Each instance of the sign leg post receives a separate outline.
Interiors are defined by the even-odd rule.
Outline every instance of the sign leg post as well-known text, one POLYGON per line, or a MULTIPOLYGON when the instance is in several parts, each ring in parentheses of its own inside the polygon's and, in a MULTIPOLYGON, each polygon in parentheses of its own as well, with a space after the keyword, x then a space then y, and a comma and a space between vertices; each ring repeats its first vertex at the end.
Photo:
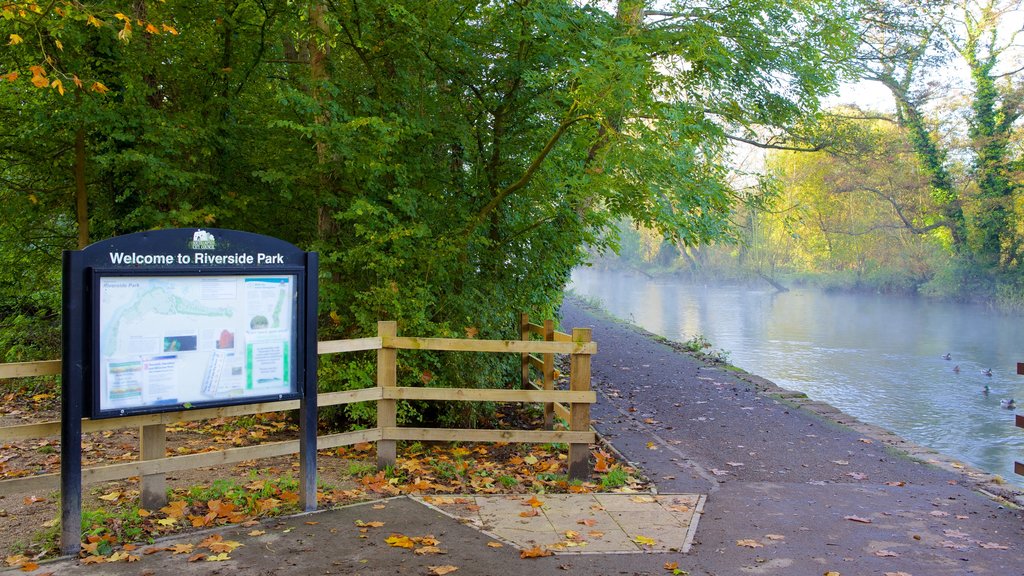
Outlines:
POLYGON ((60 466, 61 524, 60 549, 63 555, 77 555, 81 548, 82 460, 81 444, 84 388, 84 341, 83 298, 84 280, 78 253, 65 250, 63 258, 62 351, 61 416, 61 462, 60 466))
MULTIPOLYGON (((148 510, 155 510, 168 505, 166 482, 166 473, 143 475, 141 479, 141 507, 148 510)), ((166 424, 153 424, 140 427, 141 460, 150 460, 161 459, 165 457, 166 438, 166 424)))

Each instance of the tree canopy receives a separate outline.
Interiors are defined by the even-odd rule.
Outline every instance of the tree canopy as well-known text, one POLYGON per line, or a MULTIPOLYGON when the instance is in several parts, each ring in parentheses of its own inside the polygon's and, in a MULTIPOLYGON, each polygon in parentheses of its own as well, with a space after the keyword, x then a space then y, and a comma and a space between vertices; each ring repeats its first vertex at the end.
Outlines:
MULTIPOLYGON (((586 243, 600 243, 622 215, 690 244, 729 236, 729 214, 737 196, 729 185, 726 151, 728 137, 754 138, 766 127, 786 128, 813 111, 838 82, 853 50, 852 7, 845 1, 751 0, 581 2, 568 0, 445 1, 361 0, 232 0, 216 3, 99 0, 86 3, 59 0, 48 3, 0 2, 0 208, 4 213, 0 272, 0 307, 11 314, 53 313, 60 251, 88 241, 151 228, 206 226, 243 229, 280 237, 321 253, 324 336, 366 335, 380 319, 398 319, 402 333, 511 335, 516 311, 551 315, 572 268, 582 262, 586 243)), ((458 380, 460 369, 426 358, 405 378, 458 380)), ((338 370, 358 375, 356 365, 338 370)))

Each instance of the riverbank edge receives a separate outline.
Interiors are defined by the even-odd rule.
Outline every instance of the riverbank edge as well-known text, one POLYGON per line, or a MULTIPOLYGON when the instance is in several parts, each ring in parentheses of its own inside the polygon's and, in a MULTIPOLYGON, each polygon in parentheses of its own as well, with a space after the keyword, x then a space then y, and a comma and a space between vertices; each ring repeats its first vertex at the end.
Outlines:
POLYGON ((1011 485, 999 475, 986 472, 959 461, 952 457, 904 438, 885 428, 864 422, 825 402, 808 397, 805 393, 784 388, 768 379, 749 372, 741 368, 689 350, 681 343, 651 332, 639 326, 612 314, 593 302, 574 294, 566 293, 564 297, 589 313, 626 327, 649 339, 663 344, 701 364, 706 370, 718 370, 749 384, 758 393, 810 414, 826 422, 855 431, 867 440, 880 443, 896 455, 942 469, 957 475, 976 492, 1001 504, 1016 509, 1024 509, 1024 490, 1011 485))

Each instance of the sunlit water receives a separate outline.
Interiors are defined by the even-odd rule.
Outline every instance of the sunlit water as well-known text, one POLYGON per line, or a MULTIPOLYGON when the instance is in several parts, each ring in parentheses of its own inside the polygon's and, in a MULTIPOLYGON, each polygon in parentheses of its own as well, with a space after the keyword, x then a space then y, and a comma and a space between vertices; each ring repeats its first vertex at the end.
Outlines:
POLYGON ((718 349, 726 350, 731 364, 828 403, 861 420, 891 430, 901 436, 1024 486, 1024 477, 1013 474, 1014 459, 1024 461, 1024 430, 1014 426, 1014 412, 1000 407, 1001 399, 1016 398, 1024 407, 1024 376, 1016 375, 1016 362, 1024 362, 1024 317, 1004 314, 982 307, 880 295, 833 294, 802 288, 779 294, 767 285, 763 288, 697 284, 675 279, 651 279, 632 273, 579 269, 573 273, 571 288, 578 294, 598 300, 608 312, 671 340, 683 341, 702 334, 718 349), (990 368, 993 376, 985 376, 981 371, 990 368), (948 352, 952 358, 949 362, 941 357, 948 352))

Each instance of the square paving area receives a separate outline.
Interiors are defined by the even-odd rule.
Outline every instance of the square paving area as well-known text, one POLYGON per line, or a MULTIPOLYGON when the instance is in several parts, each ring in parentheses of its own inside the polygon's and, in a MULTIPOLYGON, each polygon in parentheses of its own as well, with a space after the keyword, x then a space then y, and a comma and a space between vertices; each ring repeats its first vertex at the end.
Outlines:
POLYGON ((603 553, 688 552, 706 496, 698 494, 603 494, 588 494, 488 495, 423 496, 417 500, 482 531, 491 536, 525 550, 539 547, 558 554, 603 553))

